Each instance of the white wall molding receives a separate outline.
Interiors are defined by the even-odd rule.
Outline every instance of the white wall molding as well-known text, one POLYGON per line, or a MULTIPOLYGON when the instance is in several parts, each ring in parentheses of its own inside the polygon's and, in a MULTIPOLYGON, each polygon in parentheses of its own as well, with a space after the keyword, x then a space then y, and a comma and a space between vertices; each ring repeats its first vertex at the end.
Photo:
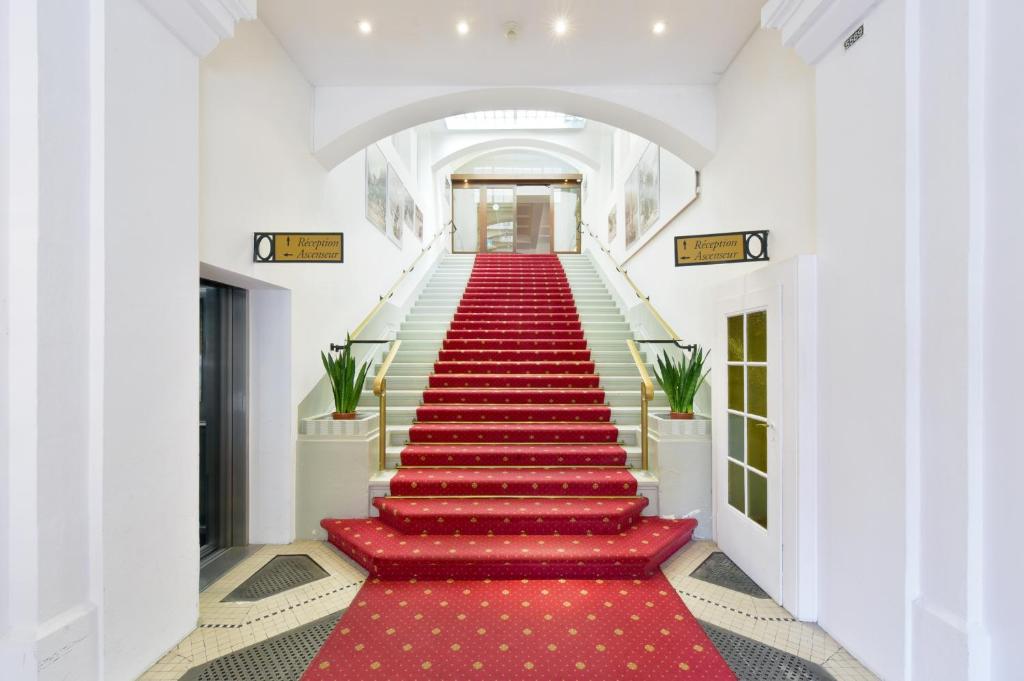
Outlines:
POLYGON ((762 9, 762 24, 764 28, 781 30, 783 44, 794 49, 805 62, 814 65, 837 44, 842 42, 859 21, 864 18, 880 0, 769 0, 762 9))
POLYGON ((254 20, 257 15, 257 0, 141 0, 142 4, 172 33, 198 57, 202 58, 211 52, 222 40, 233 36, 235 26, 239 21, 254 20))

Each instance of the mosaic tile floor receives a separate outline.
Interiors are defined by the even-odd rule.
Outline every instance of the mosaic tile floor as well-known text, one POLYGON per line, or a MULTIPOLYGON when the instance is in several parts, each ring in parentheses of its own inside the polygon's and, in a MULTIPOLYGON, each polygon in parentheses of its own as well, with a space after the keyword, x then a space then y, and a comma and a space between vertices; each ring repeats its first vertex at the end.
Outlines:
POLYGON ((790 613, 770 599, 757 598, 690 577, 691 573, 700 566, 709 555, 718 550, 714 543, 694 540, 662 565, 662 569, 695 617, 733 632, 808 660, 821 666, 839 681, 877 681, 877 677, 865 668, 817 625, 797 621, 790 613))
MULTIPOLYGON (((302 541, 284 546, 266 546, 237 565, 200 595, 199 626, 141 677, 140 681, 177 681, 191 668, 311 622, 348 607, 365 579, 365 571, 325 542, 302 541), (307 553, 328 573, 327 577, 257 602, 222 602, 223 598, 277 555, 307 553)), ((875 677, 818 626, 797 621, 785 610, 769 599, 754 598, 689 576, 717 548, 712 542, 694 542, 687 545, 663 565, 663 572, 697 618, 818 664, 840 681, 877 681, 875 677)))

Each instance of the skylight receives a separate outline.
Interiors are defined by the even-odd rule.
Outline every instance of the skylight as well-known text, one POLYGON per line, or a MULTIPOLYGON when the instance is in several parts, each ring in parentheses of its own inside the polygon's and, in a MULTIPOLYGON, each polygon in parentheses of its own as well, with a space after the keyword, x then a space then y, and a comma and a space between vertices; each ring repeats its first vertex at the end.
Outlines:
POLYGON ((587 121, 581 117, 555 112, 531 110, 498 110, 468 113, 444 118, 448 130, 537 130, 582 129, 587 121))

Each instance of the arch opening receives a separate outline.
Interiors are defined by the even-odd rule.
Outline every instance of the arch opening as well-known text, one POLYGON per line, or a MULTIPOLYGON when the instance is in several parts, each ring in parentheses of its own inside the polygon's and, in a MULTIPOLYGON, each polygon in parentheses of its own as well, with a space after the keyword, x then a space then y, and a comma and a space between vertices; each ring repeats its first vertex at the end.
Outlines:
MULTIPOLYGON (((675 109, 673 104, 660 103, 662 111, 645 111, 613 99, 611 95, 601 96, 567 89, 510 87, 451 91, 443 94, 417 97, 416 91, 408 93, 407 99, 377 106, 366 106, 360 111, 351 111, 351 103, 346 96, 356 94, 344 88, 332 88, 318 94, 317 116, 316 155, 323 165, 331 169, 366 146, 403 130, 453 116, 492 109, 535 109, 560 112, 615 127, 648 139, 699 170, 714 155, 710 147, 684 128, 685 122, 669 120, 675 109)), ((691 104, 698 108, 712 109, 693 116, 694 120, 713 118, 713 99, 705 101, 698 97, 691 104)), ((705 129, 701 138, 706 139, 714 133, 705 129)), ((626 94, 620 93, 616 99, 630 99, 626 94)))

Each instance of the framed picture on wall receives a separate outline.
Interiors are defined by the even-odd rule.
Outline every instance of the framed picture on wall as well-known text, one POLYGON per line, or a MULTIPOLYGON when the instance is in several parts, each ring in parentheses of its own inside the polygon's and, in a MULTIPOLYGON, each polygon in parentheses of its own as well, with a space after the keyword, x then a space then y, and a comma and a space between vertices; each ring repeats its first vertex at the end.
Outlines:
POLYGON ((388 163, 383 153, 376 144, 366 147, 365 154, 365 217, 373 225, 383 232, 386 232, 387 211, 388 163))
POLYGON ((414 200, 407 190, 405 190, 404 202, 403 206, 404 208, 403 219, 404 227, 414 233, 416 228, 415 219, 416 208, 414 200))
POLYGON ((639 219, 639 189, 638 166, 633 169, 626 182, 624 189, 624 210, 625 244, 627 248, 635 242, 640 235, 638 227, 639 219))
POLYGON ((388 237, 401 249, 405 204, 404 197, 407 193, 397 173, 389 163, 387 175, 387 199, 386 232, 388 237))
POLYGON ((608 215, 608 236, 607 241, 610 245, 614 240, 617 234, 617 206, 612 206, 608 215))
POLYGON ((415 208, 415 233, 418 239, 422 242, 423 238, 424 219, 423 214, 419 207, 417 205, 415 208))
POLYGON ((639 187, 638 224, 638 237, 642 235, 656 223, 660 213, 660 147, 651 143, 643 153, 637 165, 639 187))

